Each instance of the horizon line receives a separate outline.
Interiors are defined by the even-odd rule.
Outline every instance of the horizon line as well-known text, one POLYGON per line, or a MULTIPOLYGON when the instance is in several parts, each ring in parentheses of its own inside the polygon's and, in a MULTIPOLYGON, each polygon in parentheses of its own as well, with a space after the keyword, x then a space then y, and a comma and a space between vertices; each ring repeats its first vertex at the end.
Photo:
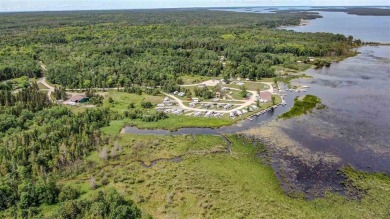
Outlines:
POLYGON ((309 7, 313 8, 326 7, 377 7, 383 7, 390 8, 390 6, 388 5, 358 5, 354 6, 350 5, 327 5, 319 6, 321 5, 316 6, 304 5, 298 5, 284 6, 266 5, 264 6, 226 6, 228 7, 221 6, 187 7, 177 7, 143 8, 123 8, 101 9, 72 9, 68 10, 64 9, 40 10, 39 9, 35 10, 10 10, 4 11, 0 10, 0 13, 22 13, 45 12, 71 12, 94 11, 111 11, 144 10, 150 10, 173 9, 217 9, 240 8, 253 8, 276 7, 309 7))

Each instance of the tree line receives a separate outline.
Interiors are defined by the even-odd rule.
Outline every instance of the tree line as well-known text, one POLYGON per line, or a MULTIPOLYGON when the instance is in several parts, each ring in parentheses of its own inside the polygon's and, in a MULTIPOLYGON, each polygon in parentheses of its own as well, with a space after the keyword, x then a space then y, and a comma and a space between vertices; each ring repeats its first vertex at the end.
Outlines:
POLYGON ((153 11, 135 11, 68 13, 62 12, 57 14, 47 13, 42 16, 33 13, 22 16, 17 13, 0 16, 0 58, 0 79, 8 79, 25 75, 29 77, 39 77, 43 75, 39 67, 39 61, 43 61, 48 67, 46 75, 49 81, 67 88, 122 87, 130 87, 135 84, 141 86, 161 86, 166 92, 176 85, 182 75, 222 76, 250 78, 254 80, 275 76, 275 66, 279 65, 297 68, 297 61, 309 56, 323 57, 346 55, 355 42, 344 36, 324 33, 295 33, 291 31, 270 29, 268 28, 286 24, 293 25, 302 18, 308 19, 318 17, 310 13, 290 13, 264 14, 238 13, 202 10, 191 10, 184 12, 173 10, 153 11), (34 19, 33 28, 25 26, 21 21, 29 23, 26 18, 34 19))
MULTIPOLYGON (((59 203, 61 207, 58 218, 75 218, 79 215, 89 214, 94 205, 94 201, 74 201, 78 196, 66 193, 72 193, 71 189, 57 185, 56 181, 62 171, 80 161, 93 150, 97 150, 107 144, 109 139, 102 136, 99 128, 108 125, 112 115, 108 109, 103 108, 89 109, 77 114, 72 113, 67 107, 54 105, 49 101, 46 93, 41 92, 35 83, 27 88, 15 93, 5 90, 0 90, 0 211, 9 210, 15 217, 26 218, 32 218, 39 215, 39 207, 43 204, 51 205, 59 203), (74 209, 68 209, 69 205, 75 205, 74 209)), ((112 217, 109 215, 130 215, 135 214, 133 218, 139 218, 139 211, 120 198, 116 204, 103 203, 103 216, 112 217)), ((119 216, 114 218, 128 218, 119 216)))

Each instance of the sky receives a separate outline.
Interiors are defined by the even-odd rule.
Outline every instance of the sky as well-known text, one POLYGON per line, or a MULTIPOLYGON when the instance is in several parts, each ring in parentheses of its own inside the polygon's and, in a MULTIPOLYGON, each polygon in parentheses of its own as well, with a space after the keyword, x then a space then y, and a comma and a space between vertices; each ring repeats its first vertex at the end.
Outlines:
POLYGON ((13 11, 49 11, 72 10, 87 10, 120 9, 134 9, 157 8, 173 8, 196 7, 223 7, 246 6, 366 6, 370 5, 381 6, 390 6, 390 0, 309 0, 0 0, 0 12, 13 11))

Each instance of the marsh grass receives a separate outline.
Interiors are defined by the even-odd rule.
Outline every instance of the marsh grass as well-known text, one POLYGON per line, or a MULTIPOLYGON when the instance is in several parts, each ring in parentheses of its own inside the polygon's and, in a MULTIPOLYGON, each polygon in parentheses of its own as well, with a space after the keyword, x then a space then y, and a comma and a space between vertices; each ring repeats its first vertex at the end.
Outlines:
MULTIPOLYGON (((167 158, 184 153, 189 150, 210 151, 226 143, 218 136, 188 135, 175 136, 161 135, 121 135, 119 143, 123 148, 123 154, 115 158, 105 161, 100 160, 95 152, 86 158, 88 165, 84 172, 72 177, 65 176, 59 180, 60 185, 71 184, 77 186, 82 193, 79 199, 88 199, 96 195, 99 191, 111 188, 117 189, 126 199, 135 201, 145 214, 149 214, 155 218, 304 218, 386 218, 389 214, 388 204, 390 200, 389 192, 390 184, 390 178, 383 174, 370 174, 358 172, 351 168, 342 170, 348 180, 344 183, 349 187, 358 188, 362 195, 358 199, 350 198, 336 194, 328 193, 323 197, 308 201, 301 196, 291 197, 285 194, 271 167, 257 157, 256 153, 264 148, 252 145, 249 141, 237 136, 227 136, 232 143, 232 153, 219 153, 199 154, 193 153, 183 158, 182 162, 161 161, 151 168, 142 167, 137 160, 141 159, 148 161, 163 157, 167 158), (91 176, 95 177, 98 183, 96 190, 90 190, 88 181, 91 176), (133 152, 138 142, 143 142, 143 147, 136 148, 140 153, 140 157, 134 157, 133 152), (108 181, 103 183, 103 179, 108 181)), ((51 212, 56 211, 56 206, 41 206, 43 218, 50 218, 51 212)))
POLYGON ((287 119, 299 116, 307 113, 312 111, 315 108, 319 109, 319 110, 324 108, 324 105, 321 104, 321 100, 317 97, 312 95, 306 95, 301 101, 297 96, 294 100, 294 105, 289 111, 284 113, 277 118, 280 118, 287 119))

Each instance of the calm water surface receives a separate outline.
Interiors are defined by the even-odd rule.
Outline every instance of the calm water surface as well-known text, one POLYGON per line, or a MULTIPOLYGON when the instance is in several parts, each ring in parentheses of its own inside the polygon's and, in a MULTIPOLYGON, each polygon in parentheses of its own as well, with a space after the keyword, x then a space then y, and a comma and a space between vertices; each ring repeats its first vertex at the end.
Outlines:
MULTIPOLYGON (((339 34, 343 34, 347 36, 352 35, 355 39, 360 39, 366 42, 373 42, 390 43, 390 16, 362 16, 350 14, 343 12, 329 12, 317 11, 324 18, 321 18, 310 20, 308 24, 303 26, 299 26, 283 27, 282 29, 292 30, 300 32, 327 32, 339 34)), ((252 7, 216 9, 210 9, 213 10, 219 10, 243 13, 274 13, 275 10, 311 10, 315 13, 316 7, 306 7, 298 6, 296 7, 252 7)), ((342 7, 326 7, 329 8, 344 8, 342 7)), ((389 7, 375 7, 378 8, 384 8, 389 9, 389 7)))
POLYGON ((375 42, 390 43, 390 16, 366 16, 352 15, 342 12, 318 12, 324 17, 314 20, 310 20, 308 24, 303 26, 286 27, 282 29, 292 30, 300 32, 326 32, 343 34, 347 36, 352 35, 355 39, 360 39, 366 42, 375 42))
MULTIPOLYGON (((390 175, 390 46, 367 46, 359 48, 360 54, 337 63, 333 63, 330 68, 312 69, 304 72, 314 78, 296 80, 292 83, 310 85, 308 93, 318 96, 327 107, 314 113, 284 121, 277 121, 277 124, 281 124, 265 142, 272 150, 272 164, 278 176, 282 175, 290 180, 286 183, 280 177, 282 184, 286 190, 295 189, 302 191, 309 195, 323 194, 326 190, 340 191, 344 189, 341 183, 343 177, 336 171, 345 165, 351 165, 360 170, 371 172, 382 172, 390 175), (280 146, 271 139, 281 137, 290 142, 296 142, 295 147, 298 151, 303 150, 308 152, 304 155, 283 149, 279 150, 280 146), (336 158, 337 162, 328 162, 327 157, 336 158), (317 157, 317 161, 307 162, 312 156, 317 157)), ((246 120, 234 125, 217 129, 203 128, 186 128, 173 132, 162 130, 142 130, 132 127, 125 127, 125 133, 146 134, 218 134, 243 132, 260 127, 260 131, 253 134, 262 138, 262 127, 267 128, 269 123, 292 106, 294 97, 307 93, 289 93, 286 98, 287 106, 278 108, 273 112, 269 112, 258 117, 253 121, 246 120)))
MULTIPOLYGON (((327 107, 323 110, 303 116, 285 121, 277 121, 276 131, 272 132, 271 136, 286 138, 288 142, 295 142, 297 151, 304 150, 306 155, 278 149, 280 145, 275 144, 272 140, 267 139, 267 145, 273 145, 272 165, 280 178, 283 186, 288 190, 293 187, 309 194, 315 194, 328 189, 340 192, 344 188, 340 182, 344 179, 336 171, 343 166, 348 164, 360 170, 371 172, 382 172, 390 175, 390 46, 365 46, 358 49, 359 55, 355 56, 321 69, 310 69, 304 73, 313 77, 312 79, 297 79, 294 83, 306 85, 310 85, 309 93, 318 96, 327 107), (316 162, 306 162, 312 157, 316 157, 316 162), (336 158, 337 162, 329 162, 329 157, 336 158), (282 178, 288 178, 289 183, 285 184, 282 178)), ((365 41, 372 41, 390 43, 390 17, 349 15, 342 12, 319 12, 325 17, 313 20, 306 26, 292 27, 287 29, 305 32, 328 32, 352 35, 365 41)), ((161 130, 142 130, 131 127, 124 128, 126 133, 147 134, 216 134, 244 132, 259 127, 269 127, 268 122, 273 120, 292 106, 294 97, 307 93, 288 93, 286 98, 287 106, 277 108, 274 112, 269 112, 258 117, 253 121, 246 120, 232 126, 215 129, 205 128, 187 128, 172 132, 161 130)), ((242 12, 249 12, 249 9, 238 9, 242 12)), ((261 9, 250 9, 259 13, 261 13, 261 9)), ((263 136, 255 131, 255 135, 263 136)))
POLYGON ((307 135, 300 138, 297 132, 302 133, 310 133, 309 129, 305 128, 305 125, 297 124, 294 129, 286 130, 292 137, 304 143, 308 148, 331 151, 342 159, 344 163, 349 163, 361 169, 385 172, 390 175, 390 46, 371 47, 362 47, 358 50, 361 54, 338 63, 332 64, 330 68, 314 69, 307 70, 307 74, 314 77, 310 80, 297 80, 298 83, 310 83, 311 89, 309 92, 321 98, 327 109, 317 114, 312 119, 318 120, 320 124, 324 124, 324 129, 331 127, 338 136, 329 139, 307 135))

